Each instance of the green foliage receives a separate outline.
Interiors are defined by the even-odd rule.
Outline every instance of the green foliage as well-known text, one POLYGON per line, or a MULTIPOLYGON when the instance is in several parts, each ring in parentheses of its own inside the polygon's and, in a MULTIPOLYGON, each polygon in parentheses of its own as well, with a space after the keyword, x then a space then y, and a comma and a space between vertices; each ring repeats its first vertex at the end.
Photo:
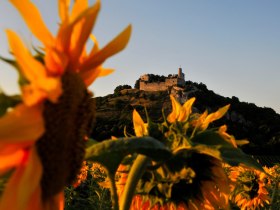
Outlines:
POLYGON ((136 81, 134 87, 136 89, 140 89, 140 78, 137 80, 136 81))
POLYGON ((9 96, 8 96, 0 90, 0 117, 4 115, 7 112, 8 108, 11 108, 15 106, 21 102, 21 97, 19 95, 9 96))
POLYGON ((114 94, 116 95, 119 95, 121 91, 122 90, 127 89, 131 89, 133 88, 129 85, 121 85, 117 86, 114 90, 114 94))
POLYGON ((110 195, 109 189, 101 187, 99 183, 104 181, 106 177, 106 176, 99 171, 97 170, 93 171, 89 170, 88 172, 89 172, 86 180, 81 183, 78 187, 69 186, 65 189, 64 194, 65 192, 65 210, 75 210, 79 209, 86 210, 108 210, 112 209, 112 205, 110 195), (95 176, 91 175, 94 173, 95 176))

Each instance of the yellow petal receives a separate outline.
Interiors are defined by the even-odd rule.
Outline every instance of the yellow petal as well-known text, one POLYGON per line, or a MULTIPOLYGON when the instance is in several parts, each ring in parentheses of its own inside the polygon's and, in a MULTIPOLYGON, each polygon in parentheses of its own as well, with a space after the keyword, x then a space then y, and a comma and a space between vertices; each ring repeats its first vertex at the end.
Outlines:
POLYGON ((188 100, 184 103, 183 107, 182 107, 177 120, 180 121, 186 121, 189 117, 190 113, 191 115, 192 110, 192 106, 195 100, 194 96, 193 98, 192 98, 188 100))
POLYGON ((180 113, 182 107, 180 103, 173 97, 175 96, 170 95, 170 97, 172 105, 172 112, 168 115, 167 120, 171 123, 175 122, 177 119, 180 113))
MULTIPOLYGON (((62 92, 61 82, 59 77, 48 77, 46 74, 46 70, 44 66, 40 62, 33 58, 33 57, 30 53, 25 47, 20 39, 17 34, 7 29, 7 34, 9 41, 10 46, 13 53, 18 63, 23 74, 26 78, 31 84, 28 86, 21 88, 24 90, 23 95, 25 103, 29 105, 33 105, 37 102, 47 97, 52 101, 55 102, 61 94, 62 92)), ((58 56, 57 60, 59 68, 65 68, 63 62, 64 62, 61 58, 61 54, 52 52, 53 57, 58 56)), ((47 51, 46 59, 48 58, 49 52, 47 51)), ((50 65, 49 63, 46 64, 50 65)))
POLYGON ((98 77, 103 77, 108 75, 114 72, 114 70, 112 69, 106 69, 100 66, 100 67, 92 69, 92 70, 81 72, 79 73, 85 84, 87 86, 91 85, 98 77))
MULTIPOLYGON (((85 44, 89 37, 96 20, 98 13, 100 9, 100 1, 97 1, 95 5, 89 8, 85 14, 83 19, 80 20, 82 21, 77 22, 72 33, 71 38, 70 51, 71 61, 71 65, 75 65, 74 66, 78 63, 79 59, 76 58, 79 58, 81 54, 85 44)), ((77 1, 76 5, 80 4, 77 2, 81 2, 81 4, 85 4, 82 2, 87 2, 85 1, 77 1)), ((83 9, 84 7, 86 5, 83 5, 83 9)))
MULTIPOLYGON (((35 147, 29 151, 25 158, 23 158, 21 165, 18 167, 9 180, 2 195, 0 202, 0 209, 19 210, 26 210, 28 206, 31 202, 31 200, 40 185, 41 178, 42 174, 42 166, 35 147)), ((30 210, 35 210, 34 208, 30 210)), ((37 201, 32 201, 35 202, 37 201)))
POLYGON ((102 67, 100 66, 101 67, 90 69, 92 70, 84 71, 79 73, 84 82, 86 86, 88 86, 94 82, 101 72, 102 71, 102 67))
MULTIPOLYGON (((88 8, 88 0, 77 0, 79 1, 75 1, 73 7, 71 15, 71 20, 73 20, 77 18, 82 12, 88 8)), ((99 0, 98 3, 99 4, 100 4, 99 0)))
POLYGON ((52 45, 54 40, 52 35, 46 26, 42 19, 40 12, 32 2, 28 0, 10 0, 10 1, 18 10, 22 16, 29 28, 32 32, 45 46, 49 46, 52 45))
POLYGON ((103 68, 99 74, 98 77, 103 77, 108 75, 114 72, 114 69, 105 69, 103 68))
POLYGON ((223 107, 218 109, 215 113, 213 113, 209 114, 204 121, 201 127, 203 131, 204 130, 205 130, 211 122, 212 122, 219 119, 225 115, 225 114, 228 110, 230 106, 231 105, 227 105, 223 107))
POLYGON ((58 102, 59 97, 62 93, 62 91, 61 82, 59 78, 46 78, 44 79, 39 79, 37 84, 32 83, 32 84, 21 86, 23 100, 26 105, 28 106, 32 106, 36 104, 38 104, 45 100, 47 98, 54 103, 58 102))
POLYGON ((80 69, 82 71, 93 68, 100 65, 101 64, 109 57, 119 52, 125 48, 129 40, 131 33, 132 27, 130 24, 128 27, 115 38, 103 48, 93 56, 89 56, 85 62, 81 64, 80 69))
POLYGON ((192 109, 191 111, 191 108, 196 99, 197 98, 193 97, 191 98, 184 103, 183 108, 187 110, 188 113, 191 113, 192 109))
POLYGON ((89 54, 89 56, 93 56, 97 53, 99 49, 99 45, 98 41, 94 35, 92 34, 91 33, 90 38, 93 42, 94 44, 94 45, 91 50, 89 54))
POLYGON ((38 61, 33 58, 33 57, 24 45, 20 39, 17 34, 10 30, 6 31, 11 50, 15 57, 19 65, 22 72, 28 81, 31 82, 35 81, 39 78, 45 76, 46 76, 46 74, 44 66, 38 61))
POLYGON ((45 64, 49 75, 56 76, 61 76, 64 72, 65 71, 69 61, 68 56, 62 51, 57 50, 59 49, 53 48, 47 48, 46 50, 46 54, 44 58, 45 64))
POLYGON ((69 17, 68 16, 68 12, 70 4, 70 0, 59 0, 58 2, 59 14, 61 21, 62 22, 66 21, 69 17))
POLYGON ((7 143, 9 144, 0 141, 1 142, 0 145, 0 156, 4 156, 3 157, 7 155, 10 155, 19 151, 19 150, 23 150, 30 147, 34 144, 34 140, 29 140, 31 141, 26 141, 18 143, 7 143))
POLYGON ((134 129, 136 136, 140 137, 144 135, 147 135, 147 126, 144 122, 139 114, 135 109, 133 112, 133 121, 134 129))
POLYGON ((7 171, 16 166, 21 162, 25 154, 25 151, 23 150, 18 150, 16 152, 4 155, 0 154, 0 175, 7 172, 7 171))
POLYGON ((42 107, 40 106, 27 107, 27 106, 23 104, 19 104, 11 111, 6 114, 0 118, 0 148, 3 143, 7 144, 18 143, 23 143, 27 141, 36 141, 44 132, 44 120, 42 116, 42 107))

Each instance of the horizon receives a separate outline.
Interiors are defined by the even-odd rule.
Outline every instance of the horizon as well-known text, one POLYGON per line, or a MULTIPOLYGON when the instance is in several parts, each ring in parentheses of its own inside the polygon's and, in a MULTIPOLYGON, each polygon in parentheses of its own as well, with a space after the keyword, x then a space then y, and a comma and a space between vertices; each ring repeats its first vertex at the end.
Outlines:
MULTIPOLYGON (((93 32, 102 46, 106 44, 129 24, 133 25, 132 37, 126 49, 104 63, 104 67, 115 68, 116 72, 106 77, 98 78, 90 88, 96 96, 102 96, 113 93, 115 86, 127 84, 133 87, 136 80, 142 75, 146 73, 161 75, 177 73, 177 69, 181 66, 185 75, 186 80, 205 84, 209 90, 226 97, 236 96, 242 101, 255 104, 260 107, 268 107, 280 113, 279 81, 280 75, 279 69, 280 65, 280 2, 276 0, 265 2, 261 0, 235 1, 209 1, 205 0, 197 1, 192 0, 171 2, 165 0, 132 2, 128 0, 122 0, 115 2, 108 0, 102 0, 102 7, 93 32)), ((39 44, 28 29, 16 9, 12 7, 8 1, 1 1, 0 6, 0 56, 9 57, 5 29, 9 28, 15 30, 30 47, 39 44)), ((16 85, 17 77, 16 71, 0 61, 0 87, 8 94, 19 93, 19 89, 16 85)), ((34 0, 34 4, 39 8, 46 23, 54 34, 56 31, 58 20, 56 1, 46 2, 34 0), (54 11, 50 16, 49 11, 54 11)), ((96 1, 90 0, 90 4, 96 1)))

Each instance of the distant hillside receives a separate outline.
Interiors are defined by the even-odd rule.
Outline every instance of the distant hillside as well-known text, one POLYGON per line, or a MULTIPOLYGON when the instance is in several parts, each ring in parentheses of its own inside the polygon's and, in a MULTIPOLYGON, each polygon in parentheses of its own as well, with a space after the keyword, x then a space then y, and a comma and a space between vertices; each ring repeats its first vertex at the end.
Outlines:
MULTIPOLYGON (((247 153, 260 155, 264 154, 275 155, 279 155, 280 137, 280 115, 270 108, 261 108, 252 103, 240 102, 238 98, 234 96, 230 98, 221 96, 208 89, 205 84, 188 81, 186 81, 185 92, 188 98, 193 97, 197 97, 192 111, 201 113, 207 109, 210 112, 216 111, 218 108, 227 104, 231 104, 231 108, 226 116, 212 125, 215 126, 227 124, 229 129, 229 133, 234 135, 238 139, 247 138, 251 143, 241 148, 247 153)), ((122 90, 122 87, 129 88, 127 85, 116 88, 115 93, 102 97, 96 97, 96 104, 97 109, 96 118, 96 122, 93 129, 92 136, 94 139, 101 140, 107 139, 113 136, 119 137, 124 136, 124 127, 127 127, 127 132, 133 134, 132 123, 132 110, 137 109, 143 117, 145 116, 144 107, 146 107, 150 116, 154 121, 158 122, 162 121, 162 108, 167 116, 171 110, 171 105, 168 91, 147 92, 136 89, 126 89, 122 90)))

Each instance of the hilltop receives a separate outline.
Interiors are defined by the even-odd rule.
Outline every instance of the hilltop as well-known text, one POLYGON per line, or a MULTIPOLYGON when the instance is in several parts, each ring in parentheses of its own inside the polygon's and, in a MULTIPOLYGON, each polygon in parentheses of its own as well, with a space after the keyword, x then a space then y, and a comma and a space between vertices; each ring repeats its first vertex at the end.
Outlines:
MULTIPOLYGON (((193 97, 197 97, 193 107, 194 112, 203 113, 206 109, 210 112, 215 112, 218 108, 227 104, 232 104, 226 116, 214 123, 213 126, 217 126, 227 124, 229 133, 234 135, 238 139, 248 139, 251 143, 241 148, 246 152, 250 154, 263 155, 278 155, 280 143, 280 115, 270 108, 261 108, 252 103, 240 102, 238 97, 234 96, 230 98, 219 95, 208 89, 206 85, 202 83, 198 83, 190 81, 186 81, 183 91, 183 100, 193 97)), ((116 88, 114 93, 103 97, 96 97, 96 122, 93 129, 92 137, 97 140, 102 140, 110 138, 114 136, 120 137, 124 136, 124 127, 127 132, 133 134, 132 123, 132 110, 136 108, 145 119, 145 106, 151 119, 156 122, 162 121, 162 108, 166 116, 171 112, 171 104, 168 90, 164 91, 145 91, 137 89, 133 89, 127 85, 123 85, 116 88)), ((174 94, 182 95, 182 89, 180 89, 174 94)))

